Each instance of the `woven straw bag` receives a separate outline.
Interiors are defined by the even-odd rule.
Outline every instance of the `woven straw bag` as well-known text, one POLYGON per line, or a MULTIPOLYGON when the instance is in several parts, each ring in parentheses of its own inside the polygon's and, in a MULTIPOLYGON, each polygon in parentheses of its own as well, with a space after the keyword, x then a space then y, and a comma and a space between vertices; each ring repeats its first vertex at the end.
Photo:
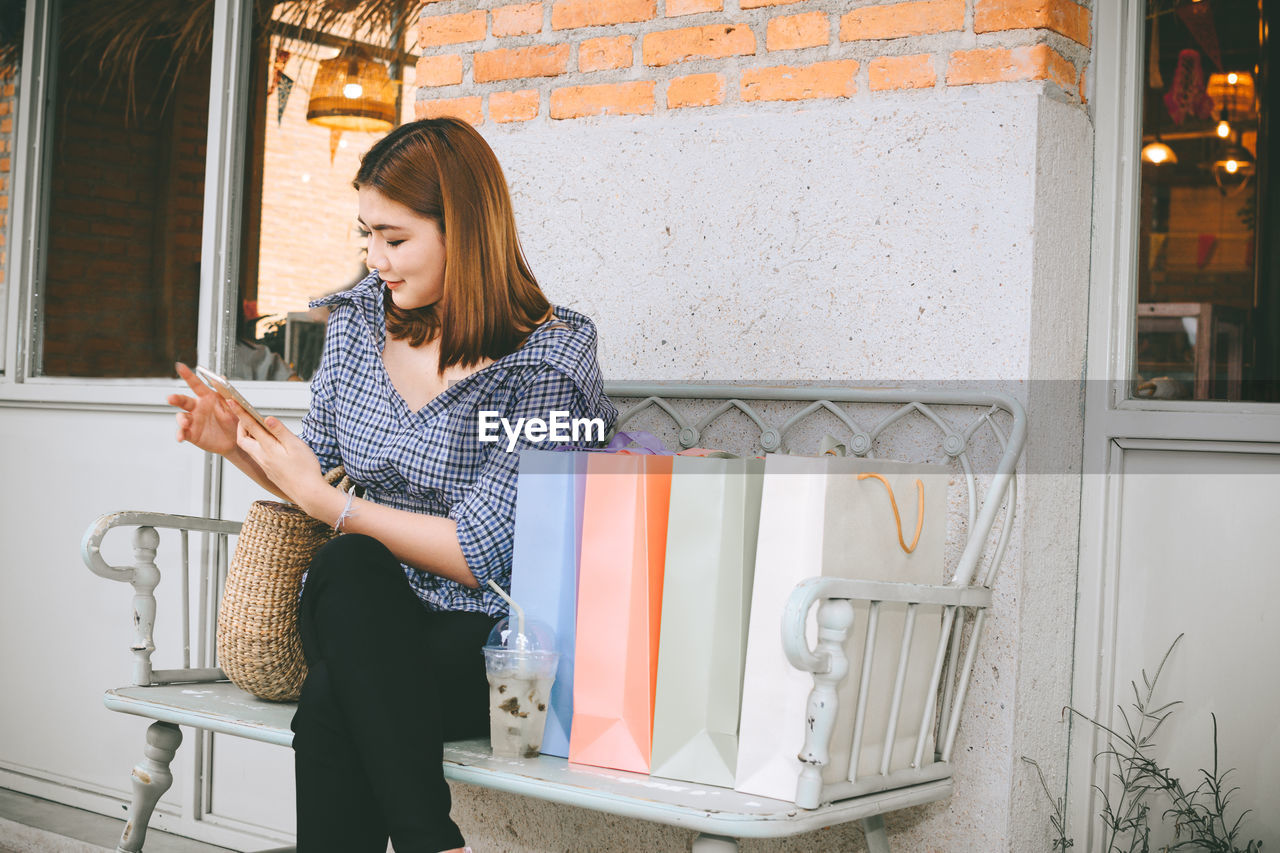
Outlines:
MULTIPOLYGON (((295 505, 266 500, 253 502, 242 526, 229 567, 217 620, 216 649, 220 667, 235 685, 260 698, 277 701, 297 700, 307 673, 297 626, 297 609, 302 577, 319 548, 337 535, 330 526, 311 517, 295 505)), ((326 476, 326 481, 348 491, 351 484, 340 465, 326 476)))

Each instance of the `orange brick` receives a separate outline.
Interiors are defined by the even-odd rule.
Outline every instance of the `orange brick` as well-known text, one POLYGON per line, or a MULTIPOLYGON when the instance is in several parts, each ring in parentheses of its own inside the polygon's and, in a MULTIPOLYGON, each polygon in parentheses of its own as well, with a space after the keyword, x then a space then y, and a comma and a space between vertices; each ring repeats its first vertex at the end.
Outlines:
POLYGON ((744 101, 782 100, 787 101, 815 98, 849 97, 855 92, 855 77, 860 63, 854 60, 838 60, 818 63, 802 67, 780 66, 743 70, 741 75, 740 98, 744 101))
POLYGON ((771 6, 787 5, 804 1, 802 0, 740 0, 740 8, 745 10, 750 9, 771 6))
POLYGON ((655 105, 654 94, 655 84, 652 80, 623 83, 568 87, 554 90, 551 94, 550 114, 553 119, 565 119, 596 115, 618 115, 653 114, 655 105))
POLYGON ((578 59, 578 71, 585 72, 630 67, 633 63, 633 52, 634 36, 618 36, 613 37, 590 39, 583 41, 579 48, 578 59))
POLYGON ((463 76, 463 65, 461 55, 452 55, 425 56, 419 59, 416 66, 414 81, 416 85, 429 87, 455 85, 461 84, 463 76))
POLYGON ((849 12, 841 18, 840 41, 898 38, 908 36, 964 29, 965 0, 919 0, 919 2, 905 2, 888 5, 862 7, 849 12))
POLYGON ((543 7, 541 3, 528 3, 498 7, 491 10, 492 20, 492 34, 496 37, 506 37, 531 34, 541 32, 543 21, 543 7))
POLYGON ((451 15, 420 18, 418 28, 418 45, 422 48, 476 41, 481 41, 486 37, 487 13, 481 10, 451 15))
POLYGON ((696 58, 721 58, 736 55, 749 55, 755 53, 756 47, 754 34, 747 25, 711 25, 650 33, 645 35, 642 45, 643 60, 646 65, 661 66, 696 58))
POLYGON ((653 19, 657 13, 657 0, 561 0, 552 6, 552 29, 557 30, 584 27, 640 22, 653 19))
POLYGON ((907 56, 885 56, 873 60, 868 64, 869 86, 871 90, 922 88, 932 87, 936 84, 937 78, 930 54, 919 54, 907 56))
POLYGON ((495 92, 490 95, 489 102, 489 115, 495 121, 501 123, 530 120, 538 115, 540 95, 536 89, 529 89, 509 92, 495 92))
POLYGON ((570 56, 570 46, 566 44, 553 45, 538 45, 515 49, 500 49, 475 54, 473 61, 473 81, 481 83, 520 78, 556 76, 567 69, 570 56))
POLYGON ((1070 0, 978 0, 974 16, 974 33, 981 33, 1017 29, 1049 29, 1085 46, 1089 46, 1091 38, 1090 10, 1070 0))
POLYGON ((675 108, 718 105, 724 102, 725 82, 722 74, 708 73, 674 78, 668 83, 666 100, 666 104, 669 109, 675 108))
POLYGON ((1087 103, 1087 83, 1086 79, 1087 69, 1081 69, 1080 73, 1078 93, 1081 103, 1083 104, 1087 103))
POLYGON ((479 125, 483 122, 481 98, 478 96, 449 99, 419 100, 415 102, 415 118, 422 118, 455 117, 460 118, 474 125, 479 125))
POLYGON ((723 11, 723 0, 667 0, 665 7, 665 17, 673 17, 708 12, 723 11))
POLYGON ((1035 45, 1010 49, 999 48, 979 49, 954 52, 949 59, 946 80, 947 85, 963 85, 1000 82, 1050 79, 1070 93, 1076 86, 1076 70, 1073 64, 1047 45, 1035 45))
POLYGON ((830 40, 830 25, 827 15, 820 11, 792 16, 776 17, 768 22, 766 34, 766 46, 769 51, 796 49, 827 45, 830 40))

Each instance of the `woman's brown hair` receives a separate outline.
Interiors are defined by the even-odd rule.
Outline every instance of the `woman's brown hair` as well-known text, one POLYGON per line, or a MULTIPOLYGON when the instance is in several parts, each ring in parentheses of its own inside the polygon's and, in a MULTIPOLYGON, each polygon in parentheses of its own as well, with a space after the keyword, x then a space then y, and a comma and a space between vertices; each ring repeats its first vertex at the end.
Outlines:
POLYGON ((404 124, 389 133, 365 154, 353 184, 358 189, 368 187, 438 223, 443 233, 446 259, 442 300, 437 305, 402 310, 385 298, 388 334, 417 346, 440 334, 440 372, 453 365, 471 366, 485 359, 497 359, 516 350, 536 326, 551 317, 551 307, 529 269, 518 240, 510 195, 500 166, 488 143, 466 122, 453 118, 436 118, 404 124))

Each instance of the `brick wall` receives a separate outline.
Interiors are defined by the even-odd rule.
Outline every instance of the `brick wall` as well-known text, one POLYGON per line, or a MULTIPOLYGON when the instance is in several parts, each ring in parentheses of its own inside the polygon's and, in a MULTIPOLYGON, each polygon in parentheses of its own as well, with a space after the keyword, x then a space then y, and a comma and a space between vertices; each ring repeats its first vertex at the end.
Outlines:
MULTIPOLYGON (((208 99, 209 62, 197 60, 176 85, 166 109, 142 109, 130 117, 122 87, 104 91, 92 82, 97 70, 90 64, 64 63, 60 74, 52 164, 47 266, 43 289, 41 373, 57 376, 170 376, 174 359, 193 360, 196 349, 200 252, 208 99)), ((163 81, 164 56, 145 59, 138 77, 163 81)))
POLYGON ((1000 82, 1047 81, 1073 102, 1082 102, 1091 36, 1091 9, 1072 0, 914 0, 868 5, 841 0, 553 0, 519 3, 438 0, 426 4, 420 18, 417 116, 457 115, 475 124, 575 119, 589 116, 651 114, 671 110, 742 110, 744 104, 887 96, 898 90, 969 86, 1000 82))

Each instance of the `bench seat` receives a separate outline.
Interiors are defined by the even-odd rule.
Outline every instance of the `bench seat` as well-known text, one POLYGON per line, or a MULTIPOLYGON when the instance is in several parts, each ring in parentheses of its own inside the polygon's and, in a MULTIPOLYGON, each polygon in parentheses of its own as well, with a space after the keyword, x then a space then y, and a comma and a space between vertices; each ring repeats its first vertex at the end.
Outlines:
MULTIPOLYGON (((952 781, 948 778, 804 809, 791 802, 744 794, 727 788, 664 779, 643 774, 595 768, 544 755, 534 759, 494 758, 487 738, 445 743, 444 772, 449 780, 618 815, 662 823, 712 835, 739 838, 771 838, 795 835, 951 797, 952 781)), ((115 688, 106 692, 103 703, 111 710, 282 746, 291 746, 293 736, 289 726, 297 704, 259 700, 227 682, 115 688)))

